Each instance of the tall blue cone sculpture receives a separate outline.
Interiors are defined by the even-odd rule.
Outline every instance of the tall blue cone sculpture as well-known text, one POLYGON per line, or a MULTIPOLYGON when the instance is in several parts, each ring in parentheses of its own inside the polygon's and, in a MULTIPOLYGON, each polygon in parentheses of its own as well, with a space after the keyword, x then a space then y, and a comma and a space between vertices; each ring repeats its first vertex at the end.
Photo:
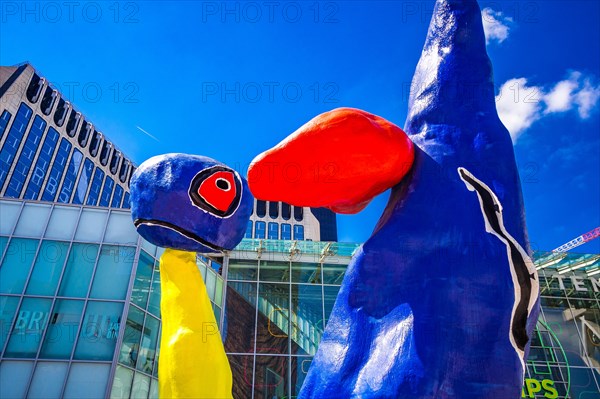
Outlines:
POLYGON ((299 398, 394 398, 520 399, 529 340, 539 313, 539 289, 537 275, 528 254, 528 245, 520 183, 509 133, 499 120, 495 106, 491 63, 487 56, 480 8, 475 0, 437 0, 423 51, 414 76, 405 130, 415 145, 415 160, 411 172, 393 188, 389 202, 370 239, 365 242, 350 264, 318 350, 300 393, 299 398))

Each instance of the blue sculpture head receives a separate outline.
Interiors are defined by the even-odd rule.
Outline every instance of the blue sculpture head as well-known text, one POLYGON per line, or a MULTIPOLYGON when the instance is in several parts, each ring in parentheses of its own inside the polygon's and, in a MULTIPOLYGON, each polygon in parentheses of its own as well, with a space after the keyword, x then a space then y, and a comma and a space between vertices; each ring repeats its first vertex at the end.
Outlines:
POLYGON ((173 153, 153 157, 141 164, 132 177, 130 185, 132 210, 132 218, 139 234, 148 241, 158 246, 205 253, 232 249, 242 240, 253 206, 253 199, 245 179, 232 169, 211 158, 200 156, 173 153))

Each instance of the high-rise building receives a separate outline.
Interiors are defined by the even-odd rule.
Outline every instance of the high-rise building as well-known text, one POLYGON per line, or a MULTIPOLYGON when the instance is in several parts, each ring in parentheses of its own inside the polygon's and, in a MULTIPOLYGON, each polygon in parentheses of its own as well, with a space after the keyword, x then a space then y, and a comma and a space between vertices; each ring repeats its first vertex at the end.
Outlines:
MULTIPOLYGON (((0 67, 0 174, 0 196, 5 197, 118 208, 129 208, 129 180, 136 167, 118 148, 61 93, 44 77, 29 64, 25 63, 18 66, 0 67)), ((255 201, 254 211, 246 233, 246 238, 264 238, 290 240, 337 241, 336 214, 324 208, 293 207, 284 203, 255 201)))
POLYGON ((337 241, 337 231, 336 214, 325 208, 314 208, 293 206, 284 202, 279 202, 255 200, 252 214, 246 231, 245 238, 293 240, 326 241, 337 241))
POLYGON ((18 66, 0 68, 0 196, 52 202, 94 205, 115 208, 129 208, 129 180, 135 168, 131 161, 87 118, 30 65, 26 63, 18 66))

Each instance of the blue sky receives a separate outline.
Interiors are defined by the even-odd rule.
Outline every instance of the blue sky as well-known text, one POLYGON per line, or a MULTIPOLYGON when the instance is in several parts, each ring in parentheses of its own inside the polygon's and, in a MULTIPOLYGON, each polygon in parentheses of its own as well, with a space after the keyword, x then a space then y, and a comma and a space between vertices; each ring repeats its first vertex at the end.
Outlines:
MULTIPOLYGON (((210 156, 244 171, 253 157, 277 143, 315 115, 340 106, 360 107, 403 126, 407 111, 408 88, 425 39, 434 1, 260 2, 158 2, 0 2, 0 63, 8 66, 28 60, 83 112, 92 122, 138 164, 152 155, 168 152, 186 152, 210 156)), ((600 1, 481 1, 488 40, 488 52, 494 66, 500 116, 511 132, 522 180, 529 233, 533 249, 549 250, 600 225, 600 13, 600 1)), ((339 236, 341 241, 364 241, 370 234, 387 200, 387 193, 377 197, 367 209, 357 215, 339 217, 339 236)), ((600 253, 600 239, 579 247, 578 251, 600 253)))

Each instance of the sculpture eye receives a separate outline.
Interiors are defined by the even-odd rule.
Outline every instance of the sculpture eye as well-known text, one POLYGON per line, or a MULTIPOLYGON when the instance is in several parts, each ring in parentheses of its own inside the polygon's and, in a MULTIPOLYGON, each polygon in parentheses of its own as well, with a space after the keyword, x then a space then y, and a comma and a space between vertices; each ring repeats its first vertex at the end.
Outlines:
POLYGON ((194 205, 217 216, 223 217, 231 215, 236 210, 240 200, 241 188, 241 184, 235 172, 226 168, 217 166, 202 171, 197 174, 192 181, 189 194, 194 205))

